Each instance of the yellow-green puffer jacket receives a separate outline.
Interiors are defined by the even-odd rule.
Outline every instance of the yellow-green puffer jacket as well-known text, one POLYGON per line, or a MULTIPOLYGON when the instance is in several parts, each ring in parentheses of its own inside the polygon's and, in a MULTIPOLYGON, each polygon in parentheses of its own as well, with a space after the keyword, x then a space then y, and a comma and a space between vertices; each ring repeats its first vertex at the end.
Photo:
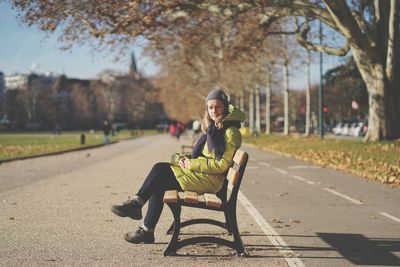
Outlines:
MULTIPOLYGON (((214 152, 210 152, 206 143, 202 151, 203 156, 201 156, 195 159, 190 159, 190 169, 182 169, 175 163, 171 163, 171 167, 182 189, 186 191, 194 191, 200 194, 205 193, 217 193, 221 188, 223 184, 225 176, 224 175, 233 163, 233 157, 237 149, 241 146, 242 138, 240 131, 237 127, 231 127, 226 129, 225 133, 226 149, 220 160, 216 160, 214 152)), ((238 121, 243 122, 245 119, 245 115, 243 112, 232 105, 228 105, 228 110, 229 114, 223 121, 238 121)))

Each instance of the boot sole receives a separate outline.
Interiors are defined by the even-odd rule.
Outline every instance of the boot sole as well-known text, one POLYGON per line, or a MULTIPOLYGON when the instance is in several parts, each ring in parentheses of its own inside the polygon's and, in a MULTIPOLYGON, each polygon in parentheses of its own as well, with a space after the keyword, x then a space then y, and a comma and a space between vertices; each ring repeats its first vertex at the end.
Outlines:
POLYGON ((130 242, 128 243, 138 244, 142 243, 147 244, 153 244, 155 241, 155 239, 151 240, 147 240, 138 242, 135 242, 127 238, 125 234, 123 237, 125 241, 130 242))
POLYGON ((134 220, 141 220, 142 218, 142 216, 135 216, 121 212, 119 210, 112 208, 111 207, 111 211, 116 215, 120 217, 128 217, 134 220))
POLYGON ((124 241, 126 241, 133 244, 138 244, 142 243, 147 244, 154 244, 155 240, 146 241, 136 242, 132 241, 128 239, 123 238, 126 240, 124 241))

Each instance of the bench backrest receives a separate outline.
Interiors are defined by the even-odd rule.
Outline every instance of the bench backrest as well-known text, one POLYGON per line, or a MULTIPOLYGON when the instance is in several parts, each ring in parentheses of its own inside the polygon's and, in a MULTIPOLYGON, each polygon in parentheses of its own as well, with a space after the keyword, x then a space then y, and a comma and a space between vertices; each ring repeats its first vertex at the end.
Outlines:
POLYGON ((244 173, 248 160, 248 153, 241 150, 237 150, 233 158, 234 164, 228 171, 226 179, 227 178, 228 179, 231 186, 231 193, 228 201, 232 201, 236 202, 237 196, 239 189, 244 173))

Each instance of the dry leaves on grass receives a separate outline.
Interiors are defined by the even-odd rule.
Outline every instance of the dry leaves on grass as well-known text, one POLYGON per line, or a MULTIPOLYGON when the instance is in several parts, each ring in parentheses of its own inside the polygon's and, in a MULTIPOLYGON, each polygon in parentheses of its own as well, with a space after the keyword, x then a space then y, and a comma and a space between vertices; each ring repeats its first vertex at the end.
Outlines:
POLYGON ((13 146, 1 146, 0 149, 0 154, 2 159, 15 158, 28 155, 44 154, 53 151, 62 150, 64 147, 60 145, 55 144, 51 144, 49 145, 35 145, 13 146))
POLYGON ((327 151, 321 152, 307 151, 297 155, 295 157, 302 160, 311 162, 336 169, 348 171, 356 175, 371 179, 381 181, 379 182, 390 184, 391 186, 398 187, 400 186, 400 166, 395 164, 383 163, 378 164, 372 159, 364 160, 356 155, 349 152, 342 152, 338 153, 334 151, 327 151))
POLYGON ((345 140, 326 139, 322 140, 313 137, 289 136, 272 135, 268 136, 262 136, 258 138, 250 138, 245 140, 264 149, 289 155, 297 159, 327 167, 342 170, 370 179, 377 180, 383 183, 389 184, 393 187, 400 187, 400 141, 388 143, 382 142, 375 142, 365 143, 359 140, 355 141, 345 140))

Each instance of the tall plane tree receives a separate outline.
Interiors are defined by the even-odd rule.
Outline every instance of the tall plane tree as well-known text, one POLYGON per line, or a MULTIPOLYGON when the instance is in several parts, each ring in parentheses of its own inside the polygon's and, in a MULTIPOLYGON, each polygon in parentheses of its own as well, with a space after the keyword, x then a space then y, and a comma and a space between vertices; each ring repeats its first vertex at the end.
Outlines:
POLYGON ((304 18, 305 23, 298 23, 297 40, 306 48, 337 55, 344 55, 351 50, 354 59, 368 90, 369 104, 369 128, 365 140, 392 140, 400 137, 400 89, 400 66, 399 17, 400 7, 399 0, 375 1, 371 0, 353 1, 339 0, 309 1, 296 0, 278 1, 266 1, 262 3, 269 7, 270 13, 264 14, 270 19, 291 16, 304 18), (311 20, 320 20, 327 26, 343 36, 345 40, 343 47, 335 48, 316 44, 306 38, 311 27, 307 22, 311 20))

